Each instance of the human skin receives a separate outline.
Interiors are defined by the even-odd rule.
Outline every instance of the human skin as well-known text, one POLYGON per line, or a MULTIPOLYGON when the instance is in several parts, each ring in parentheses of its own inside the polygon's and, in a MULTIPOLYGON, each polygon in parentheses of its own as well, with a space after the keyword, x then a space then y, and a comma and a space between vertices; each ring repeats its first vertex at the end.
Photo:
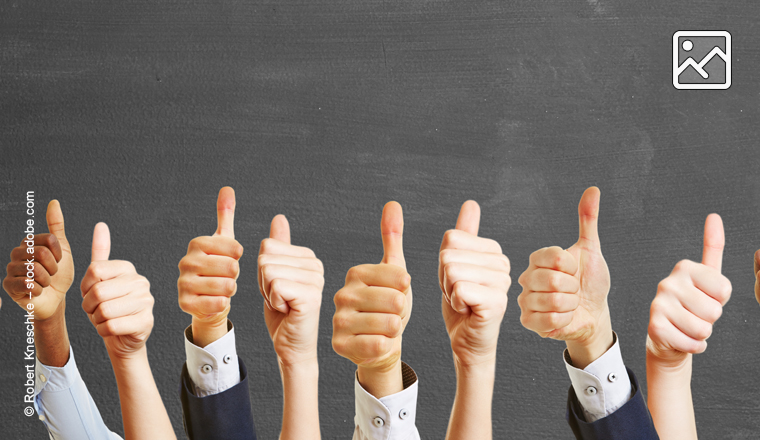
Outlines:
POLYGON ((381 222, 381 231, 384 253, 380 264, 366 264, 353 267, 347 273, 345 285, 336 294, 334 298, 336 309, 333 319, 333 333, 332 344, 335 352, 357 364, 357 374, 359 382, 365 390, 378 399, 402 391, 403 383, 401 366, 402 334, 411 314, 412 306, 411 276, 407 273, 403 250, 403 215, 401 207, 397 202, 388 202, 384 207, 381 222))
POLYGON ((585 191, 579 203, 579 240, 566 250, 556 246, 541 249, 531 254, 529 268, 519 276, 518 283, 524 288, 517 301, 521 309, 521 321, 524 326, 543 337, 565 341, 573 366, 582 370, 606 352, 614 344, 610 314, 607 299, 610 287, 610 277, 608 268, 602 253, 598 230, 600 190, 592 186, 585 191))
POLYGON ((262 241, 258 258, 258 276, 260 291, 264 300, 265 321, 277 355, 283 387, 283 418, 280 439, 297 440, 320 439, 319 422, 318 397, 318 381, 319 373, 317 351, 317 341, 322 293, 324 282, 324 271, 322 263, 309 248, 291 245, 289 224, 284 215, 278 215, 271 221, 270 236, 262 241))
POLYGON ((237 280, 240 271, 239 260, 243 254, 243 247, 234 237, 235 192, 231 187, 223 187, 219 193, 217 203, 218 228, 213 235, 197 237, 190 241, 187 253, 179 263, 180 276, 177 282, 180 308, 193 317, 191 325, 194 345, 205 347, 225 335, 228 330, 228 317, 232 298, 237 290, 237 280))
POLYGON ((705 221, 703 255, 701 263, 683 260, 676 264, 670 275, 659 283, 656 296, 651 305, 647 344, 647 372, 648 406, 658 433, 662 440, 676 439, 680 440, 697 439, 697 434, 691 390, 692 362, 693 355, 706 351, 707 341, 713 330, 713 325, 722 314, 722 310, 730 297, 732 288, 729 280, 721 274, 722 256, 725 241, 722 220, 717 214, 710 214, 705 221))
POLYGON ((495 372, 497 343, 501 324, 507 305, 507 292, 511 283, 509 261, 496 241, 479 237, 480 208, 476 202, 468 201, 463 204, 455 228, 446 232, 442 242, 439 257, 439 282, 442 292, 442 312, 450 339, 457 377, 457 389, 446 436, 447 440, 476 438, 486 440, 492 438, 492 400, 495 372))
POLYGON ((154 299, 150 292, 150 284, 146 278, 138 274, 133 264, 127 261, 109 260, 111 243, 109 229, 105 223, 98 223, 93 231, 92 254, 91 262, 82 280, 81 289, 83 298, 82 307, 104 341, 114 372, 118 388, 125 436, 126 440, 176 439, 173 428, 154 380, 148 359, 146 342, 152 330, 154 322, 152 311, 154 299))
POLYGON ((33 259, 27 252, 27 246, 23 243, 11 251, 11 261, 7 266, 7 275, 3 282, 3 287, 9 295, 25 312, 29 312, 31 307, 34 312, 35 347, 37 359, 44 365, 55 367, 64 367, 68 361, 70 348, 65 317, 65 296, 74 280, 74 265, 70 246, 65 234, 64 219, 60 204, 57 200, 52 200, 47 207, 46 216, 49 233, 35 235, 33 260, 34 282, 27 286, 26 278, 27 270, 25 264, 27 259, 33 259))

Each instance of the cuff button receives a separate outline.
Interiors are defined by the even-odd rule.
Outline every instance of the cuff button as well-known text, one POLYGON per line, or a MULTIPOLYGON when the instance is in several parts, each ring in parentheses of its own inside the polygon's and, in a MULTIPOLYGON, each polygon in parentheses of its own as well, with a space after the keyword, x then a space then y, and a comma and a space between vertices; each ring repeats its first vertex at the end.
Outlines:
POLYGON ((596 395, 597 394, 597 390, 595 387, 591 386, 590 386, 585 390, 587 395, 592 396, 596 395))
POLYGON ((401 409, 399 413, 399 417, 402 421, 403 420, 407 418, 409 414, 407 409, 401 409))
POLYGON ((373 425, 378 428, 384 426, 384 420, 380 417, 375 417, 373 420, 373 425))
POLYGON ((201 369, 202 372, 207 374, 212 372, 213 369, 210 365, 206 364, 207 365, 203 365, 201 369))
POLYGON ((231 360, 231 356, 228 354, 223 357, 223 361, 225 364, 229 364, 231 360))
POLYGON ((616 374, 613 372, 608 375, 608 381, 612 383, 616 382, 618 378, 616 374))

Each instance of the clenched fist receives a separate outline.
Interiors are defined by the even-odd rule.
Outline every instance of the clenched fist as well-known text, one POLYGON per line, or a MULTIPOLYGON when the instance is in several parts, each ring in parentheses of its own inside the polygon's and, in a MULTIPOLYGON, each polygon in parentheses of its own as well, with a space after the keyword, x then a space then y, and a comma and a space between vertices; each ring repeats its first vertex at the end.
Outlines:
POLYGON ((579 240, 567 250, 556 247, 543 248, 531 254, 529 267, 517 280, 524 289, 517 300, 521 310, 521 321, 524 326, 544 337, 566 341, 574 366, 582 369, 609 349, 613 342, 611 324, 607 299, 610 287, 610 277, 607 265, 602 253, 597 227, 599 209, 600 191, 594 186, 584 192, 579 204, 579 240))
POLYGON ((28 305, 32 303, 36 322, 42 322, 54 315, 65 301, 65 296, 74 279, 74 266, 70 247, 65 234, 63 215, 58 200, 53 200, 48 205, 46 215, 49 233, 34 235, 33 255, 28 253, 28 248, 25 240, 11 252, 11 261, 7 266, 7 275, 3 282, 3 287, 13 300, 26 311, 29 311, 28 305), (28 272, 34 272, 34 281, 27 277, 28 272))
POLYGON ((324 271, 322 263, 311 249, 291 245, 289 224, 285 216, 279 215, 272 220, 269 238, 262 240, 258 260, 258 278, 260 291, 265 301, 265 320, 277 354, 281 363, 287 366, 317 359, 317 341, 322 293, 324 282, 324 271))
MULTIPOLYGON (((409 319, 412 308, 411 278, 406 269, 402 243, 403 217, 401 206, 395 202, 388 202, 383 209, 381 227, 384 255, 380 265, 365 264, 349 269, 344 287, 337 292, 334 298, 336 310, 333 320, 333 348, 340 355, 354 362, 358 367, 359 381, 366 387, 371 387, 369 377, 386 374, 397 375, 399 385, 401 381, 401 366, 400 361, 403 331, 409 319)), ((368 388, 376 397, 381 397, 368 388)))
POLYGON ((707 345, 706 341, 712 333, 713 325, 722 314, 722 308, 730 298, 732 287, 730 281, 721 274, 722 256, 725 241, 722 220, 717 214, 710 214, 705 221, 703 255, 701 264, 693 261, 683 260, 677 263, 670 275, 659 283, 656 296, 651 305, 647 344, 648 353, 655 358, 672 366, 676 366, 686 361, 689 355, 705 351, 707 345))
POLYGON ((509 261, 496 241, 477 236, 480 218, 480 208, 475 201, 467 201, 462 206, 455 229, 449 230, 444 234, 439 256, 439 282, 442 292, 442 311, 455 359, 458 365, 471 366, 495 361, 497 343, 501 322, 507 306, 507 292, 511 283, 509 261))
POLYGON ((237 287, 236 281, 240 271, 238 261, 243 253, 243 246, 234 239, 234 224, 235 194, 232 188, 224 187, 219 192, 217 204, 218 227, 213 236, 202 236, 191 240, 186 256, 179 263, 180 276, 178 280, 179 304, 181 309, 193 317, 193 342, 202 347, 224 335, 227 330, 227 319, 230 309, 231 298, 236 293, 237 287))
POLYGON ((133 264, 127 261, 109 260, 111 242, 109 229, 105 223, 98 223, 95 227, 93 234, 91 262, 81 282, 81 290, 83 297, 82 307, 104 341, 109 355, 123 359, 134 355, 142 349, 152 330, 154 321, 152 311, 154 299, 150 292, 150 284, 146 278, 138 274, 133 264))

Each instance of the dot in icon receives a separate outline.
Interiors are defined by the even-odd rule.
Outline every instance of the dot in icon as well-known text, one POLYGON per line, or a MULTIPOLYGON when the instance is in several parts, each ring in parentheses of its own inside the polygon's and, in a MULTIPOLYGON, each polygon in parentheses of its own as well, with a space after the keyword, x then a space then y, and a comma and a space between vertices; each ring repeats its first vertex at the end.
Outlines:
POLYGON ((691 51, 693 48, 693 42, 690 40, 684 40, 682 43, 682 47, 684 51, 691 51))

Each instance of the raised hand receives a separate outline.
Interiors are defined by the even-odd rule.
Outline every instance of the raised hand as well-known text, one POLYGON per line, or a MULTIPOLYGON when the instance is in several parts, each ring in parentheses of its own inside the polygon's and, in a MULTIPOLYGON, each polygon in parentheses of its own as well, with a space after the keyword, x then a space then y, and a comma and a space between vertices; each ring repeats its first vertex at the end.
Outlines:
POLYGON ((81 282, 81 289, 83 298, 82 307, 104 341, 107 351, 112 357, 127 358, 134 356, 143 348, 152 330, 154 321, 152 311, 154 299, 150 292, 150 284, 146 278, 138 274, 133 264, 127 261, 109 260, 111 243, 109 227, 104 223, 98 223, 95 227, 93 234, 91 262, 81 282))
POLYGON ((518 298, 518 303, 521 308, 521 321, 524 326, 544 337, 566 341, 574 367, 583 369, 611 347, 613 340, 607 297, 610 289, 610 275, 602 253, 597 227, 599 209, 600 191, 594 186, 584 192, 579 204, 579 240, 567 250, 556 247, 543 248, 531 254, 529 267, 517 280, 524 289, 518 298))
POLYGON ((202 348, 227 333, 227 319, 230 309, 231 298, 236 293, 237 287, 236 281, 240 271, 238 261, 243 253, 243 247, 234 239, 234 224, 235 194, 233 188, 225 187, 219 191, 217 205, 218 227, 213 236, 203 236, 195 238, 190 242, 186 256, 179 263, 180 276, 178 280, 179 304, 181 309, 192 316, 193 342, 202 348))
POLYGON ((647 345, 648 353, 659 361, 674 366, 681 364, 692 354, 704 352, 707 346, 707 340, 712 333, 713 325, 722 314, 722 309, 730 298, 732 287, 730 281, 721 274, 722 256, 725 241, 722 220, 717 214, 711 214, 706 219, 704 233, 703 258, 701 263, 685 260, 678 262, 670 275, 659 283, 656 296, 651 305, 647 345))
POLYGON ((721 274, 722 255, 725 241, 722 220, 717 214, 710 214, 705 221, 703 255, 701 264, 693 261, 683 260, 677 263, 670 275, 659 283, 656 296, 651 305, 647 344, 647 361, 648 407, 659 436, 663 440, 698 439, 691 390, 692 366, 692 354, 704 352, 707 345, 706 341, 712 332, 714 324, 721 315, 723 307, 729 299, 732 290, 730 281, 721 274))
POLYGON ((448 230, 444 235, 440 251, 438 275, 442 293, 442 311, 455 359, 458 365, 471 366, 495 361, 496 349, 501 322, 507 306, 507 292, 511 283, 509 259, 502 253, 500 245, 494 240, 478 237, 480 209, 475 201, 468 201, 463 204, 456 225, 456 229, 448 230))
POLYGON ((284 215, 277 215, 271 222, 270 237, 262 241, 258 259, 258 276, 260 291, 265 301, 265 320, 277 354, 282 364, 292 365, 317 359, 317 341, 322 292, 324 284, 324 271, 322 263, 309 248, 291 245, 289 224, 284 215))
POLYGON ((407 271, 403 251, 403 216, 401 206, 396 202, 389 202, 384 206, 381 227, 384 255, 380 264, 366 264, 353 267, 348 271, 345 286, 337 292, 334 298, 336 310, 333 320, 333 348, 340 355, 354 362, 358 367, 359 381, 370 393, 379 398, 403 390, 400 361, 403 331, 409 319, 412 308, 411 278, 407 271))
POLYGON ((322 290, 324 285, 324 267, 311 249, 291 245, 289 224, 284 215, 276 215, 271 223, 270 236, 262 241, 258 258, 258 280, 261 293, 264 299, 266 324, 278 358, 283 386, 283 417, 280 440, 319 440, 318 383, 319 371, 317 353, 317 343, 322 290))
POLYGON ((11 251, 11 261, 7 266, 7 275, 3 282, 3 287, 13 300, 27 312, 30 312, 29 303, 33 306, 35 321, 40 322, 47 320, 58 312, 62 314, 65 308, 65 296, 74 279, 74 266, 70 246, 65 234, 64 219, 58 200, 52 200, 47 207, 46 217, 49 233, 34 235, 33 255, 29 254, 25 238, 20 245, 11 251), (27 275, 30 270, 34 272, 34 281, 30 280, 27 275))
POLYGON ((446 435, 447 440, 476 438, 486 440, 492 438, 491 405, 495 374, 496 352, 500 327, 507 305, 507 292, 511 283, 509 261, 496 241, 478 237, 480 209, 475 201, 467 201, 462 205, 455 229, 446 231, 441 245, 438 272, 442 296, 442 313, 451 342, 457 377, 457 390, 446 435))

